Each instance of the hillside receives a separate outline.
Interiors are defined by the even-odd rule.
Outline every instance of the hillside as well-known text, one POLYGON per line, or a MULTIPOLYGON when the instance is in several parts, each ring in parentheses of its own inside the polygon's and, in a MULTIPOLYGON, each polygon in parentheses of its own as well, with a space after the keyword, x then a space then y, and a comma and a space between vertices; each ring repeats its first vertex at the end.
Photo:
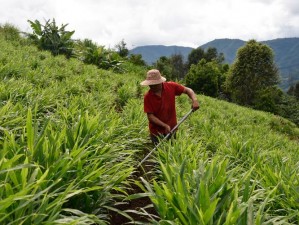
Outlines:
MULTIPOLYGON (((11 42, 6 40, 0 35, 0 187, 0 224, 16 225, 21 224, 123 224, 127 221, 146 221, 150 224, 175 224, 198 225, 203 221, 207 224, 271 224, 273 221, 278 224, 298 224, 299 195, 298 193, 299 129, 286 119, 204 96, 197 95, 202 107, 190 116, 181 126, 174 142, 164 142, 141 168, 137 165, 153 147, 149 141, 146 115, 143 112, 143 100, 142 95, 147 89, 140 89, 139 82, 144 79, 146 70, 126 64, 128 72, 119 74, 87 65, 76 59, 67 59, 62 56, 53 57, 49 52, 39 51, 34 47, 18 41, 11 42)), ((184 95, 177 98, 177 110, 178 118, 182 118, 190 108, 189 98, 184 95)))
POLYGON ((277 39, 263 42, 269 45, 274 51, 275 55, 275 60, 278 65, 279 69, 284 73, 288 73, 294 71, 298 72, 297 73, 298 75, 299 71, 299 64, 298 60, 299 56, 299 38, 286 38, 282 39, 277 39))
MULTIPOLYGON (((282 83, 281 84, 282 89, 287 90, 289 86, 293 84, 297 81, 299 81, 299 65, 298 61, 299 55, 299 38, 286 38, 282 39, 277 39, 265 41, 261 42, 266 44, 273 49, 275 56, 275 62, 279 69, 281 76, 282 83)), ((173 48, 164 46, 142 46, 131 50, 130 53, 137 54, 141 54, 147 63, 150 64, 154 63, 158 58, 164 55, 169 56, 177 52, 181 52, 186 60, 189 54, 193 48, 189 48, 176 46, 175 51, 173 48)), ((235 59, 236 55, 238 49, 247 42, 237 39, 216 39, 212 41, 200 46, 201 48, 206 49, 209 47, 215 47, 219 53, 223 53, 225 57, 226 63, 232 64, 235 59)))

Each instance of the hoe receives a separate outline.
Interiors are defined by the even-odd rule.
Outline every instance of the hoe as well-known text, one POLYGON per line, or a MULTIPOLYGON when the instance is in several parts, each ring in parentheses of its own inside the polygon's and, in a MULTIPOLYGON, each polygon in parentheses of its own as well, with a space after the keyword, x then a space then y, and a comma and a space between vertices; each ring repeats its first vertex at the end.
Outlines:
POLYGON ((144 161, 155 151, 164 140, 166 140, 173 134, 183 121, 185 121, 189 115, 193 112, 193 109, 191 109, 177 124, 170 132, 170 133, 167 134, 155 147, 155 148, 150 151, 148 155, 146 155, 146 156, 138 165, 138 167, 141 166, 144 161))

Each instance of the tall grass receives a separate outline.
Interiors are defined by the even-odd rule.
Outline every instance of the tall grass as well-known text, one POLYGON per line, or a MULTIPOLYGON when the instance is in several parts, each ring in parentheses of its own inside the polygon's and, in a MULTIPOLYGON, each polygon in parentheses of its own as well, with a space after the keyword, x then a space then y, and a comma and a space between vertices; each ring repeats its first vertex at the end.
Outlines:
MULTIPOLYGON (((298 181, 297 177, 298 171, 298 128, 288 121, 279 118, 289 131, 281 132, 284 128, 273 130, 273 122, 277 121, 278 117, 265 113, 251 110, 224 102, 201 96, 198 96, 201 103, 201 109, 193 114, 180 128, 175 142, 164 143, 158 150, 155 159, 159 161, 157 176, 152 183, 143 178, 144 188, 148 192, 161 218, 152 222, 156 224, 298 224, 298 181)), ((187 109, 190 103, 183 98, 179 102, 179 115, 183 115, 182 110, 187 109)))
POLYGON ((0 115, 0 187, 0 224, 109 224, 110 219, 109 212, 116 209, 116 204, 122 204, 122 200, 127 196, 127 191, 129 187, 127 178, 132 174, 136 149, 133 147, 143 140, 135 137, 141 131, 134 129, 134 125, 127 123, 122 115, 115 112, 115 95, 109 91, 113 83, 111 79, 111 72, 99 70, 92 66, 86 66, 76 60, 67 60, 62 57, 53 58, 48 52, 40 52, 29 46, 17 48, 12 44, 0 38, 1 51, 0 56, 0 96, 1 100, 0 115))
MULTIPOLYGON (((150 224, 298 224, 299 219, 298 172, 298 150, 299 130, 293 123, 267 113, 251 110, 222 101, 198 95, 202 107, 190 116, 180 127, 175 141, 162 143, 151 159, 151 175, 144 174, 142 181, 133 181, 143 189, 144 193, 129 194, 132 187, 132 178, 141 170, 135 167, 149 148, 147 120, 142 108, 142 94, 147 90, 139 88, 139 81, 145 77, 143 69, 125 65, 127 70, 132 71, 125 74, 117 74, 59 56, 54 58, 47 52, 42 52, 23 43, 19 45, 8 41, 0 35, 0 224, 109 224, 111 212, 119 213, 136 224, 144 222, 133 221, 132 212, 146 216, 150 224), (128 200, 149 196, 158 215, 150 215, 146 210, 147 204, 140 208, 121 211, 119 206, 126 206, 128 200)), ((177 101, 177 114, 180 119, 190 108, 190 102, 186 96, 180 96, 177 101)))

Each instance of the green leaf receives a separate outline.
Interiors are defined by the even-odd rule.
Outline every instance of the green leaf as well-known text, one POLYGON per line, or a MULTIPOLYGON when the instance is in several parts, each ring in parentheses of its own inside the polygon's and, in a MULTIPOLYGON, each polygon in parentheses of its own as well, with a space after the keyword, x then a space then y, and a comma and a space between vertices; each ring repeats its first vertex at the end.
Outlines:
POLYGON ((39 36, 43 35, 42 34, 42 28, 40 22, 37 20, 34 21, 36 22, 33 22, 29 20, 27 21, 29 22, 31 27, 35 33, 39 36))

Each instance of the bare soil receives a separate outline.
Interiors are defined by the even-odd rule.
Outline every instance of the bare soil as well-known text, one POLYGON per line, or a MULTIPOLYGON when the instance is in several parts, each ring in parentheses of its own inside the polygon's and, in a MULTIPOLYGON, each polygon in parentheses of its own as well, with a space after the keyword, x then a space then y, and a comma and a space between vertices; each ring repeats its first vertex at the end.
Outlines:
MULTIPOLYGON (((143 166, 141 169, 141 167, 137 168, 136 169, 135 173, 132 175, 131 180, 132 178, 132 183, 128 192, 128 194, 132 194, 143 193, 143 192, 138 185, 134 184, 133 180, 136 180, 141 181, 140 177, 142 177, 148 181, 149 181, 149 183, 152 178, 153 169, 154 167, 153 163, 146 161, 143 166)), ((136 212, 140 211, 140 209, 152 204, 152 203, 149 197, 144 197, 140 198, 128 201, 124 204, 115 207, 117 208, 117 209, 122 211, 129 210, 135 210, 136 212)), ((110 212, 110 216, 111 218, 110 223, 111 225, 134 224, 134 223, 127 218, 120 214, 115 212, 110 212)), ((149 222, 151 218, 148 216, 144 215, 144 213, 128 213, 134 220, 136 222, 142 222, 142 224, 150 224, 149 222)), ((156 218, 159 218, 158 214, 155 209, 154 207, 146 207, 148 208, 144 209, 147 213, 156 218)))

